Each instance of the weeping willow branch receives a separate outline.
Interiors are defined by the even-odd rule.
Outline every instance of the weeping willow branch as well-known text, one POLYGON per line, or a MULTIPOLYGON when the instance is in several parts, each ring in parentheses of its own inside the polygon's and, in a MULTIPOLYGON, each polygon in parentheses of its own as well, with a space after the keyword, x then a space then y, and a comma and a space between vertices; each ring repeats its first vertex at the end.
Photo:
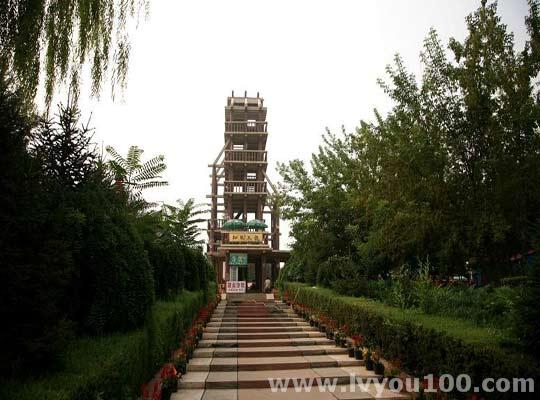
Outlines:
POLYGON ((74 101, 78 97, 82 67, 87 64, 90 68, 92 95, 96 96, 100 94, 104 82, 110 78, 113 98, 117 87, 125 89, 131 48, 127 28, 129 20, 139 20, 140 16, 148 16, 148 0, 0 0, 0 73, 8 75, 29 104, 34 104, 38 87, 42 78, 45 86, 45 101, 49 104, 56 88, 62 84, 66 84, 74 101))

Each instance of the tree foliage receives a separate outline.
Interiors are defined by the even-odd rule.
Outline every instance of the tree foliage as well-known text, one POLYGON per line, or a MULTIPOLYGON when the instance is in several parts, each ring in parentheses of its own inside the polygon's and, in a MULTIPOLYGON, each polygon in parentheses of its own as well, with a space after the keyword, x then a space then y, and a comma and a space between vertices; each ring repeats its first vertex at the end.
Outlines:
MULTIPOLYGON (((26 375, 32 372, 43 372, 53 366, 72 337, 82 334, 98 335, 138 328, 144 323, 155 296, 164 297, 177 294, 185 288, 192 290, 205 290, 213 276, 209 274, 209 264, 198 243, 196 225, 200 211, 192 200, 175 207, 165 206, 167 212, 135 206, 130 193, 118 184, 116 171, 97 155, 92 140, 92 130, 80 122, 80 113, 72 103, 60 107, 53 117, 27 118, 23 99, 1 79, 0 84, 0 134, 3 142, 0 150, 2 173, 0 177, 0 277, 3 284, 3 300, 0 306, 0 317, 4 323, 0 338, 2 359, 1 375, 26 375)), ((130 164, 136 166, 129 182, 144 183, 152 179, 152 169, 139 162, 142 151, 137 150, 138 157, 131 157, 130 164)), ((136 189, 141 190, 149 185, 139 184, 136 189)), ((159 171, 165 170, 160 157, 159 171)), ((141 194, 138 200, 146 204, 141 194)))
POLYGON ((126 190, 131 201, 136 202, 141 200, 142 190, 159 187, 168 185, 168 182, 161 180, 161 173, 165 171, 166 167, 163 155, 158 155, 143 163, 141 159, 144 150, 136 146, 131 146, 125 158, 118 153, 112 146, 107 146, 106 151, 112 158, 108 163, 109 168, 113 171, 117 185, 126 190))
POLYGON ((130 45, 127 24, 130 19, 138 18, 139 14, 147 12, 147 0, 141 0, 1 0, 0 5, 0 50, 1 60, 0 70, 8 70, 12 75, 23 99, 30 104, 34 101, 40 80, 40 74, 44 75, 46 100, 50 102, 54 90, 60 83, 68 82, 72 93, 77 96, 83 66, 89 64, 90 68, 93 94, 98 95, 104 81, 110 75, 114 94, 115 86, 125 87, 130 53, 130 45))
POLYGON ((320 266, 332 256, 349 257, 369 275, 386 275, 389 270, 406 263, 416 265, 418 259, 430 259, 438 274, 463 271, 467 261, 481 267, 494 277, 503 274, 512 254, 530 249, 532 245, 528 226, 539 217, 540 134, 539 130, 540 108, 537 80, 540 69, 539 48, 539 3, 530 1, 530 15, 525 19, 529 37, 522 51, 514 51, 513 36, 499 19, 496 2, 488 5, 484 0, 480 8, 466 18, 468 34, 463 43, 451 38, 447 52, 433 29, 428 33, 421 55, 423 73, 420 82, 407 70, 400 56, 396 55, 393 65, 387 67, 387 79, 378 81, 395 106, 384 116, 375 111, 375 122, 362 122, 355 132, 336 135, 327 132, 317 153, 312 156, 310 169, 297 159, 280 166, 286 200, 284 216, 292 220, 292 234, 295 240, 291 265, 302 267, 302 280, 314 283, 320 266))

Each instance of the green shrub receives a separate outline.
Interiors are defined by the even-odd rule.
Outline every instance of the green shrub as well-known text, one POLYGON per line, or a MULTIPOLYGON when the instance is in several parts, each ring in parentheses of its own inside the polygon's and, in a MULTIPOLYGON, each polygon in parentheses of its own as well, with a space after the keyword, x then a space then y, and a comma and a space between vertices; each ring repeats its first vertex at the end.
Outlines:
POLYGON ((500 280, 500 285, 503 286, 513 287, 526 285, 530 283, 530 277, 527 275, 523 275, 521 276, 516 276, 504 278, 500 280))
POLYGON ((75 319, 92 333, 99 333, 130 330, 142 325, 148 311, 154 300, 154 285, 151 267, 139 232, 136 227, 136 216, 126 207, 124 198, 109 189, 103 172, 98 171, 93 180, 82 189, 78 195, 79 208, 85 219, 84 230, 79 244, 80 249, 76 261, 78 272, 75 286, 81 288, 74 294, 74 301, 80 301, 80 308, 75 319))
POLYGON ((148 244, 148 255, 152 266, 156 297, 162 299, 166 299, 171 297, 182 291, 185 285, 185 249, 177 244, 171 243, 163 243, 155 241, 148 244))
POLYGON ((522 297, 517 302, 517 323, 515 326, 516 335, 522 339, 529 352, 535 357, 540 360, 540 275, 540 260, 533 264, 529 278, 530 283, 525 289, 522 297))
MULTIPOLYGON (((375 301, 363 298, 339 297, 334 292, 320 288, 311 288, 301 284, 282 282, 281 290, 288 292, 291 299, 329 315, 338 320, 339 324, 347 324, 354 329, 358 329, 366 338, 370 344, 381 347, 384 355, 387 359, 399 359, 405 371, 419 377, 432 373, 438 376, 447 373, 457 376, 464 373, 470 375, 474 384, 479 384, 480 380, 487 377, 531 377, 538 380, 540 372, 534 360, 523 354, 516 354, 506 351, 503 346, 505 338, 494 330, 475 326, 463 320, 426 315, 417 310, 405 310, 385 305, 375 301)), ((513 394, 494 393, 488 398, 512 398, 513 394)))
POLYGON ((204 292, 192 293, 185 292, 172 301, 158 301, 152 308, 152 312, 148 314, 144 328, 124 334, 115 334, 104 337, 76 339, 67 349, 64 362, 65 366, 61 372, 49 373, 41 377, 27 380, 5 380, 0 383, 0 398, 14 400, 89 400, 104 399, 131 400, 138 397, 141 383, 148 381, 163 362, 167 360, 172 350, 177 347, 185 330, 189 327, 198 310, 206 304, 204 292))

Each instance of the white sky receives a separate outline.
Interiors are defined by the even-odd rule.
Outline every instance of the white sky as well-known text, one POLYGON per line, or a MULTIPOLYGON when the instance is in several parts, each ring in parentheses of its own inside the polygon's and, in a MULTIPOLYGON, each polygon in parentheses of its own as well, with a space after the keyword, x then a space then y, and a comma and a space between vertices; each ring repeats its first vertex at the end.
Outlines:
MULTIPOLYGON (((150 16, 132 36, 132 49, 128 85, 123 101, 111 101, 107 86, 99 100, 89 98, 83 85, 80 105, 85 119, 91 112, 96 142, 112 145, 124 155, 131 144, 145 149, 145 158, 164 153, 168 167, 165 177, 170 183, 169 187, 146 193, 149 200, 173 203, 176 199, 192 197, 206 204, 210 186, 208 163, 212 162, 223 145, 224 104, 232 89, 237 94, 255 95, 259 91, 268 109, 269 133, 267 148, 269 152, 269 174, 276 182, 275 163, 297 158, 307 159, 317 147, 325 127, 337 132, 343 124, 349 132, 363 119, 372 120, 374 107, 384 112, 391 106, 376 82, 398 51, 412 72, 419 72, 419 52, 430 27, 435 27, 444 43, 451 37, 462 40, 466 35, 465 16, 479 7, 480 0, 307 1, 180 1, 150 0, 150 16)), ((498 13, 516 36, 517 48, 521 50, 525 35, 524 17, 528 12, 526 0, 500 0, 498 13)), ((289 242, 286 228, 281 243, 289 242)))

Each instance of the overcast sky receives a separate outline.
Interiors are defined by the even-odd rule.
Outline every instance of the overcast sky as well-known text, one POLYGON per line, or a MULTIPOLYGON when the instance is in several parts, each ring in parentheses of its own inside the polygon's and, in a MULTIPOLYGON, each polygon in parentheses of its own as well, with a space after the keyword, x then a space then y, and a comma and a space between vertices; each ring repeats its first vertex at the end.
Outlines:
MULTIPOLYGON (((466 35, 465 16, 479 7, 480 0, 306 1, 180 1, 150 0, 150 15, 133 36, 128 86, 122 101, 111 101, 107 86, 100 99, 89 99, 83 87, 80 105, 85 118, 92 112, 92 125, 96 128, 95 138, 98 143, 113 146, 124 155, 131 144, 144 148, 146 157, 164 153, 168 167, 165 177, 171 184, 166 188, 148 192, 147 199, 167 202, 194 197, 197 201, 206 203, 210 187, 208 163, 212 162, 223 145, 224 104, 232 89, 238 94, 256 95, 259 91, 268 109, 269 133, 267 145, 270 175, 276 182, 275 164, 295 158, 307 159, 317 147, 326 126, 337 132, 342 125, 352 131, 361 119, 372 120, 374 107, 384 112, 391 106, 375 80, 384 76, 384 67, 392 61, 394 53, 400 53, 411 72, 420 73, 419 52, 430 27, 435 27, 444 43, 451 37, 462 40, 466 35)), ((517 48, 522 48, 525 38, 524 16, 528 13, 526 0, 500 0, 498 9, 502 19, 515 34, 517 48)), ((286 231, 281 243, 289 242, 286 231)))

